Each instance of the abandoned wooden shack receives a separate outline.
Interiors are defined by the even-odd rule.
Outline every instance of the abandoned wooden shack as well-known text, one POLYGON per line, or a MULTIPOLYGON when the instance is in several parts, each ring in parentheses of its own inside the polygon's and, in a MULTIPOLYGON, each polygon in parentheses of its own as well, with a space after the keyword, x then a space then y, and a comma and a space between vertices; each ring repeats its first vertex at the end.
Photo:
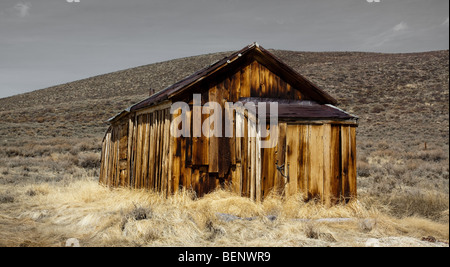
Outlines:
POLYGON ((256 43, 248 46, 178 82, 171 86, 128 108, 109 120, 110 126, 105 135, 102 146, 100 183, 113 187, 147 188, 169 195, 183 188, 194 190, 199 197, 221 186, 228 186, 236 193, 260 201, 272 191, 287 195, 302 192, 305 199, 320 198, 327 204, 356 198, 356 137, 357 117, 335 107, 337 101, 256 43), (226 114, 226 102, 278 103, 277 124, 269 129, 271 134, 276 132, 276 139, 270 148, 261 147, 262 135, 258 132, 255 137, 246 134, 254 130, 255 123, 249 111, 233 112, 229 120, 239 130, 246 133, 242 136, 222 137, 191 134, 196 124, 203 124, 218 114, 201 113, 201 120, 194 120, 192 114, 199 105, 194 105, 194 94, 201 95, 201 105, 215 101, 226 114), (172 123, 179 116, 187 121, 189 136, 185 134, 178 137, 171 134, 172 123), (171 105, 177 101, 189 104, 190 110, 183 112, 179 109, 171 115, 171 105))

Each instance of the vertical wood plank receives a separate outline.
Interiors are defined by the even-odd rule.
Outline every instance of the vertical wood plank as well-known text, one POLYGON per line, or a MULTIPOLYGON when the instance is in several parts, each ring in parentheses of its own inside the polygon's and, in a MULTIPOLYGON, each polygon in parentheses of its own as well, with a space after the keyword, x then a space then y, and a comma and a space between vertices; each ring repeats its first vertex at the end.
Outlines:
POLYGON ((341 157, 340 138, 340 125, 332 125, 331 128, 331 146, 330 144, 331 149, 330 153, 331 157, 331 172, 332 170, 330 185, 331 197, 331 201, 333 205, 339 200, 341 187, 340 183, 341 181, 341 166, 340 162, 341 157))
POLYGON ((300 91, 296 89, 293 89, 293 98, 296 100, 302 100, 302 95, 300 91))
POLYGON ((119 163, 120 159, 119 153, 120 143, 120 130, 119 126, 116 126, 115 129, 115 138, 114 142, 115 146, 114 151, 115 149, 115 155, 114 159, 115 163, 114 172, 114 181, 112 186, 114 187, 118 187, 120 174, 120 167, 119 163))
POLYGON ((149 175, 147 188, 150 189, 154 190, 155 188, 155 170, 156 168, 155 163, 156 137, 155 131, 156 127, 156 114, 157 113, 153 112, 149 114, 150 116, 150 120, 149 124, 150 128, 150 134, 149 155, 149 160, 150 164, 149 169, 149 175))
POLYGON ((156 146, 155 153, 155 185, 154 187, 156 191, 159 191, 160 187, 160 179, 161 159, 160 157, 161 153, 161 110, 160 112, 159 110, 154 112, 156 117, 156 123, 155 136, 156 140, 155 145, 156 146))
POLYGON ((159 138, 161 139, 160 150, 160 157, 159 155, 160 160, 159 181, 159 186, 158 191, 162 193, 164 192, 164 177, 165 161, 164 163, 165 157, 165 110, 163 109, 164 110, 160 110, 160 117, 161 121, 160 134, 159 138))
MULTIPOLYGON (((229 152, 230 160, 229 164, 234 165, 236 164, 236 122, 235 113, 233 109, 226 109, 223 111, 227 114, 228 120, 224 120, 225 124, 226 124, 231 125, 232 129, 232 137, 223 137, 226 139, 226 143, 228 147, 229 152)), ((225 125, 224 126, 224 133, 225 131, 225 125)))
POLYGON ((350 155, 349 148, 350 144, 349 143, 349 126, 343 125, 341 127, 341 173, 341 197, 342 197, 346 200, 348 200, 350 196, 349 183, 349 153, 350 155))
POLYGON ((105 169, 105 185, 108 186, 111 173, 112 165, 112 150, 111 146, 112 140, 111 141, 112 132, 112 128, 108 134, 107 133, 107 138, 106 140, 108 141, 106 145, 107 153, 106 161, 107 167, 107 169, 105 169))
POLYGON ((150 188, 153 190, 157 190, 158 182, 157 183, 158 177, 158 169, 159 165, 158 160, 158 141, 159 137, 158 134, 159 120, 158 115, 158 111, 151 112, 152 116, 152 129, 151 138, 152 136, 151 143, 151 163, 152 161, 151 171, 150 188))
POLYGON ((349 126, 349 165, 348 169, 349 191, 349 195, 352 199, 357 197, 357 183, 356 156, 356 127, 352 126, 349 126))
POLYGON ((200 172, 199 168, 195 167, 197 168, 193 168, 190 175, 188 176, 191 176, 191 181, 187 187, 186 187, 187 189, 192 188, 196 192, 198 197, 202 197, 205 190, 205 188, 204 188, 206 184, 201 183, 200 180, 200 172))
POLYGON ((288 168, 289 176, 287 195, 290 196, 296 194, 298 189, 298 159, 299 153, 298 149, 299 145, 299 125, 288 125, 286 133, 286 158, 287 164, 285 168, 287 170, 288 168))
MULTIPOLYGON (((219 171, 219 141, 218 137, 214 136, 210 136, 209 139, 209 173, 218 173, 219 171)), ((209 101, 212 102, 220 102, 218 101, 220 97, 217 86, 213 86, 209 91, 209 101)), ((222 119, 218 117, 218 114, 214 114, 210 116, 214 116, 216 122, 221 120, 219 119, 222 119)), ((214 127, 216 127, 215 124, 214 127)))
POLYGON ((287 91, 287 86, 286 82, 282 79, 280 79, 279 82, 278 97, 281 98, 288 98, 287 91))
POLYGON ((276 92, 274 90, 275 77, 276 75, 272 72, 269 70, 267 70, 267 81, 266 81, 268 89, 267 96, 268 97, 276 97, 276 92))
POLYGON ((138 116, 137 119, 138 123, 137 124, 137 133, 136 154, 136 162, 135 169, 136 167, 135 174, 135 189, 140 188, 141 167, 142 165, 142 146, 143 142, 142 141, 143 135, 142 130, 143 124, 142 120, 142 116, 138 116))
POLYGON ((168 131, 167 133, 169 141, 168 158, 168 171, 167 175, 168 179, 167 190, 167 194, 169 195, 173 194, 173 178, 172 174, 174 158, 173 159, 174 139, 170 134, 171 128, 171 122, 173 121, 173 117, 171 113, 170 115, 170 110, 168 110, 168 114, 167 115, 168 119, 167 124, 168 122, 168 131))
POLYGON ((133 134, 132 154, 132 161, 131 168, 132 172, 131 181, 131 188, 135 188, 136 180, 136 162, 137 156, 138 128, 138 117, 134 115, 133 134))
POLYGON ((275 180, 275 187, 278 193, 282 194, 287 183, 287 178, 283 177, 283 174, 285 175, 286 175, 287 164, 286 161, 286 138, 287 124, 285 123, 279 122, 278 127, 278 138, 276 152, 276 159, 275 163, 279 166, 285 165, 285 169, 282 175, 281 171, 280 173, 276 168, 276 165, 275 168, 276 173, 275 180))
POLYGON ((228 176, 231 166, 231 155, 230 138, 225 137, 225 123, 231 123, 226 121, 226 112, 224 107, 226 99, 228 99, 229 95, 229 91, 227 89, 230 83, 229 79, 225 79, 225 81, 218 84, 217 89, 218 89, 217 93, 218 99, 217 103, 221 104, 222 116, 220 120, 219 120, 222 124, 222 137, 218 138, 219 144, 219 154, 220 152, 219 161, 219 171, 218 169, 219 178, 228 179, 227 174, 228 176))
MULTIPOLYGON (((172 142, 172 162, 173 160, 172 167, 172 183, 173 193, 177 193, 179 189, 180 180, 181 160, 181 138, 177 138, 173 136, 171 136, 172 142)), ((181 110, 178 110, 178 111, 174 113, 172 117, 173 117, 172 122, 176 118, 181 115, 181 110)), ((177 125, 171 125, 171 127, 177 127, 177 125)), ((174 130, 171 131, 174 132, 174 130)))
POLYGON ((159 119, 160 121, 158 134, 159 144, 159 152, 158 159, 159 163, 158 176, 158 185, 157 189, 159 193, 162 191, 163 168, 164 164, 163 160, 164 148, 164 121, 165 123, 164 116, 164 110, 160 110, 159 113, 159 119))
POLYGON ((274 128, 270 129, 270 125, 267 125, 267 129, 269 136, 265 138, 267 142, 270 142, 270 148, 261 148, 261 155, 263 156, 262 169, 263 169, 262 174, 262 190, 263 198, 269 195, 272 190, 277 191, 277 187, 276 182, 278 173, 276 169, 276 165, 275 164, 277 160, 277 147, 278 135, 279 129, 277 124, 274 128), (276 135, 277 138, 275 138, 271 135, 276 135))
POLYGON ((257 130, 257 135, 255 141, 255 158, 256 162, 255 171, 255 183, 256 201, 261 201, 262 199, 261 175, 261 134, 259 130, 257 130))
POLYGON ((257 61, 254 61, 251 65, 251 77, 250 91, 251 97, 256 97, 260 96, 260 69, 259 65, 257 61))
POLYGON ((308 164, 311 163, 308 161, 309 155, 308 145, 309 141, 309 125, 299 125, 299 149, 298 147, 299 155, 299 172, 298 187, 299 191, 303 194, 305 201, 308 197, 309 187, 308 188, 309 182, 309 176, 310 178, 309 168, 308 164))
POLYGON ((250 79, 251 75, 251 64, 248 65, 241 69, 240 88, 240 93, 239 97, 250 97, 251 95, 250 91, 251 85, 250 79))
POLYGON ((260 83, 259 90, 257 93, 256 91, 254 95, 251 96, 267 97, 269 93, 268 82, 268 73, 269 71, 263 66, 259 64, 258 63, 259 71, 259 77, 260 83))
POLYGON ((118 186, 123 187, 125 187, 127 182, 128 170, 127 172, 128 166, 128 138, 128 119, 127 121, 120 124, 119 131, 119 173, 118 186))
POLYGON ((241 151, 242 173, 242 186, 241 193, 242 191, 242 196, 249 197, 249 172, 250 168, 249 164, 250 160, 249 154, 250 142, 248 135, 248 124, 247 120, 243 115, 244 122, 242 125, 244 129, 243 130, 243 135, 241 144, 241 148, 242 152, 241 151))
POLYGON ((229 101, 234 103, 238 101, 241 94, 241 71, 239 71, 233 75, 232 78, 231 88, 230 93, 230 97, 229 101))
POLYGON ((289 99, 295 99, 294 96, 294 90, 296 89, 292 88, 292 86, 288 83, 286 83, 286 97, 289 99))
MULTIPOLYGON (((263 199, 268 190, 268 181, 269 169, 268 171, 269 165, 269 155, 270 153, 267 148, 262 148, 260 149, 261 161, 261 190, 261 198, 263 199)), ((262 141, 267 141, 267 138, 261 138, 262 141)))
POLYGON ((142 173, 141 180, 142 178, 141 184, 142 188, 148 188, 148 175, 149 157, 150 137, 150 116, 149 114, 145 114, 143 119, 144 123, 144 130, 143 151, 143 158, 142 173))
POLYGON ((241 135, 241 132, 243 136, 243 130, 245 119, 242 113, 238 111, 236 111, 235 118, 236 118, 235 122, 236 126, 234 138, 235 138, 235 152, 236 162, 241 162, 242 160, 242 141, 243 137, 244 136, 238 137, 238 134, 241 135))
POLYGON ((113 125, 111 133, 111 140, 110 149, 111 153, 110 160, 111 161, 110 166, 111 166, 109 172, 107 186, 108 184, 108 187, 113 185, 115 169, 115 140, 114 142, 115 136, 115 128, 113 125))
MULTIPOLYGON (((208 166, 209 164, 209 145, 210 145, 209 141, 209 137, 205 135, 202 132, 202 136, 199 141, 200 142, 199 146, 200 146, 202 151, 201 154, 201 165, 208 166)), ((210 93, 206 92, 202 94, 202 105, 206 104, 209 100, 209 94, 210 93)), ((209 115, 207 114, 202 114, 202 126, 204 122, 206 125, 210 125, 209 122, 209 115)))
POLYGON ((278 75, 274 75, 273 80, 274 78, 273 83, 273 94, 275 98, 279 98, 280 97, 279 95, 280 79, 281 79, 278 75))
POLYGON ((186 137, 182 137, 178 138, 181 140, 181 147, 180 152, 181 150, 180 167, 180 172, 179 170, 180 176, 180 186, 184 187, 187 189, 188 188, 187 179, 187 171, 188 173, 186 166, 186 137))
POLYGON ((114 129, 112 125, 111 127, 110 138, 109 145, 109 149, 108 166, 107 175, 106 186, 110 186, 112 178, 114 165, 114 158, 113 137, 114 129))
POLYGON ((311 166, 310 164, 311 170, 311 176, 310 187, 309 192, 313 198, 321 198, 323 194, 323 150, 324 146, 323 141, 323 125, 311 125, 310 127, 311 135, 310 140, 311 166))
POLYGON ((237 161, 234 173, 233 188, 233 192, 237 193, 240 197, 242 194, 242 163, 237 161))
POLYGON ((255 185, 256 185, 255 181, 256 175, 256 150, 255 141, 256 143, 255 137, 250 137, 250 151, 249 149, 250 155, 250 173, 249 177, 250 181, 250 198, 253 200, 255 200, 255 185))
MULTIPOLYGON (((191 137, 192 142, 191 143, 191 151, 190 149, 191 154, 190 156, 192 165, 198 166, 199 165, 207 165, 209 157, 206 150, 208 149, 206 142, 205 137, 201 131, 202 127, 202 123, 209 118, 208 114, 202 115, 202 105, 204 101, 203 98, 200 104, 193 107, 192 118, 191 117, 192 125, 192 131, 194 135, 194 129, 199 129, 201 137, 195 137, 193 134, 191 137), (200 118, 196 118, 197 115, 200 118)), ((204 96, 202 94, 202 99, 204 96)))
POLYGON ((166 171, 166 142, 166 114, 166 110, 161 110, 161 118, 162 122, 161 133, 162 144, 161 149, 161 160, 160 185, 160 191, 164 196, 166 189, 165 191, 166 171))
POLYGON ((126 181, 124 186, 129 187, 130 187, 131 181, 131 165, 132 151, 133 131, 133 120, 131 116, 128 120, 128 134, 127 139, 128 137, 127 144, 127 174, 126 181))
POLYGON ((113 186, 115 167, 115 151, 114 146, 115 132, 115 128, 113 125, 111 133, 110 150, 110 162, 109 166, 110 166, 108 178, 107 182, 107 186, 113 186))
POLYGON ((249 146, 250 144, 249 151, 250 155, 249 156, 250 161, 249 164, 250 169, 249 169, 250 191, 250 198, 255 201, 256 194, 255 196, 256 176, 256 124, 254 120, 254 119, 249 118, 248 121, 248 130, 251 137, 249 137, 249 146))
POLYGON ((323 195, 322 199, 324 204, 327 206, 331 206, 332 188, 333 173, 332 164, 332 153, 331 155, 332 149, 332 135, 331 124, 324 124, 323 127, 323 184, 323 195))
POLYGON ((165 115, 165 134, 164 132, 165 138, 165 158, 164 162, 165 166, 164 179, 164 185, 166 197, 170 194, 169 189, 169 180, 171 176, 170 173, 171 161, 170 145, 171 147, 170 138, 170 110, 166 108, 165 115))

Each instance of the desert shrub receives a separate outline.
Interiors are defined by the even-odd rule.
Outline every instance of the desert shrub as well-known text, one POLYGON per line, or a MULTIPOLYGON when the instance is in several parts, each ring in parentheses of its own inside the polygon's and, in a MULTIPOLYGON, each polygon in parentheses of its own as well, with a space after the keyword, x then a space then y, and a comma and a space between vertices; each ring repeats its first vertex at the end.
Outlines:
POLYGON ((100 167, 101 161, 100 155, 97 153, 87 152, 89 153, 84 153, 79 155, 78 166, 89 169, 97 168, 100 167))
POLYGON ((441 218, 443 212, 449 209, 449 199, 448 195, 436 192, 424 192, 416 191, 414 192, 407 192, 395 194, 384 200, 389 207, 391 212, 393 216, 400 217, 418 216, 435 220, 441 218))
POLYGON ((402 177, 406 172, 407 170, 405 165, 391 164, 386 164, 386 168, 388 173, 389 174, 398 179, 402 178, 402 177))
POLYGON ((418 153, 418 157, 423 160, 425 161, 438 162, 446 158, 443 151, 441 150, 429 150, 425 151, 421 151, 418 153))
POLYGON ((411 152, 406 153, 405 156, 406 159, 420 159, 424 161, 435 162, 439 162, 447 158, 447 157, 443 151, 439 149, 435 149, 431 150, 422 150, 411 152))
POLYGON ((0 204, 9 203, 13 203, 14 201, 14 197, 9 195, 10 194, 3 194, 1 195, 0 196, 0 204))
POLYGON ((309 222, 305 224, 304 229, 305 234, 307 238, 314 239, 318 239, 320 234, 320 232, 316 224, 311 222, 309 222))
POLYGON ((379 149, 373 152, 372 155, 373 156, 381 157, 382 158, 393 157, 397 155, 398 153, 398 152, 391 149, 387 149, 383 148, 384 149, 379 149))
POLYGON ((371 114, 372 113, 380 113, 384 111, 385 111, 385 107, 381 105, 376 105, 374 106, 370 109, 371 114))
POLYGON ((32 189, 28 189, 30 190, 27 190, 25 194, 28 196, 36 196, 37 194, 38 193, 34 190, 32 189))
POLYGON ((376 221, 372 219, 360 219, 358 224, 359 228, 362 232, 369 232, 373 230, 376 225, 376 221))
POLYGON ((22 154, 21 150, 20 150, 17 148, 7 148, 4 153, 7 157, 10 157, 21 156, 22 154))
POLYGON ((75 156, 70 154, 65 153, 67 154, 52 153, 50 157, 52 161, 47 163, 49 167, 51 167, 54 171, 58 172, 59 171, 66 171, 73 167, 78 165, 79 161, 78 157, 75 156))
POLYGON ((25 150, 23 154, 26 157, 37 157, 48 156, 54 151, 54 147, 52 146, 51 146, 36 145, 29 148, 23 149, 25 150))
POLYGON ((375 173, 371 175, 372 181, 372 182, 369 188, 372 193, 373 194, 377 196, 383 196, 390 195, 398 185, 399 183, 398 181, 391 176, 379 173, 375 173))
POLYGON ((213 221, 209 220, 206 223, 205 227, 208 233, 209 233, 205 239, 211 242, 215 240, 218 237, 222 236, 226 234, 226 231, 221 227, 214 224, 213 221))
POLYGON ((152 217, 152 212, 151 208, 146 208, 139 206, 135 205, 135 207, 131 212, 126 215, 127 218, 132 218, 135 220, 142 220, 147 219, 152 217))
POLYGON ((383 140, 383 141, 378 142, 377 147, 377 148, 382 150, 387 149, 391 148, 390 147, 390 144, 386 141, 383 140))
POLYGON ((93 151, 100 151, 100 145, 94 142, 91 140, 87 141, 81 141, 73 146, 72 147, 70 151, 71 154, 76 155, 82 152, 93 151))
POLYGON ((358 161, 357 166, 357 175, 360 177, 369 177, 371 172, 370 171, 370 165, 367 163, 363 161, 358 161))
POLYGON ((152 218, 153 212, 151 208, 149 207, 147 208, 134 204, 134 209, 133 209, 129 212, 127 214, 123 214, 122 217, 121 227, 122 231, 125 229, 125 226, 129 220, 136 220, 136 221, 149 219, 152 218))

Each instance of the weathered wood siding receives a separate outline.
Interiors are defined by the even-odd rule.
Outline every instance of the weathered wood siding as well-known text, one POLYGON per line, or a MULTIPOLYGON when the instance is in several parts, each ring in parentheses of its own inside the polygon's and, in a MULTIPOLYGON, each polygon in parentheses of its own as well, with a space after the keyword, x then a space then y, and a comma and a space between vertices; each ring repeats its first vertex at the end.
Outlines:
POLYGON ((124 123, 118 124, 113 124, 105 136, 102 148, 102 161, 100 175, 100 182, 109 186, 120 187, 146 188, 161 191, 167 193, 168 187, 168 178, 171 171, 169 167, 172 158, 170 152, 170 135, 169 131, 170 123, 170 111, 168 108, 149 112, 143 112, 121 120, 124 123))
POLYGON ((121 123, 110 127, 105 136, 102 147, 102 155, 100 171, 100 182, 109 186, 127 186, 128 168, 127 164, 128 158, 128 123, 121 123))
POLYGON ((225 102, 236 102, 242 97, 259 97, 307 100, 307 97, 257 61, 252 61, 219 81, 203 83, 204 88, 199 88, 202 107, 193 106, 192 95, 180 100, 190 104, 191 112, 170 114, 170 107, 168 103, 131 113, 112 124, 105 136, 102 146, 102 158, 99 183, 114 187, 146 188, 167 194, 171 194, 183 189, 191 189, 201 196, 221 186, 228 186, 237 194, 256 200, 262 200, 272 192, 289 195, 301 192, 306 200, 319 198, 328 204, 356 197, 356 125, 337 122, 286 122, 280 121, 275 130, 277 134, 276 145, 272 148, 261 148, 261 133, 257 132, 254 120, 248 118, 248 114, 230 113, 234 125, 233 138, 209 136, 193 137, 194 129, 198 129, 219 114, 202 114, 200 121, 192 118, 194 113, 201 114, 201 110, 207 102, 218 102, 222 109, 222 134, 225 135, 225 102), (170 133, 171 122, 178 116, 185 116, 190 126, 190 137, 173 137, 170 133), (243 129, 244 137, 236 137, 236 132, 243 129), (248 132, 256 132, 255 137, 249 137, 248 132))
POLYGON ((278 98, 303 100, 307 99, 298 88, 295 88, 267 68, 263 65, 256 61, 254 61, 240 69, 216 85, 219 88, 223 90, 227 101, 232 102, 237 102, 242 97, 257 97, 278 98))
POLYGON ((346 201, 357 196, 356 183, 356 127, 352 125, 328 124, 315 125, 303 124, 289 124, 287 127, 285 164, 289 169, 289 178, 286 185, 286 195, 294 194, 299 192, 303 193, 305 199, 321 199, 327 204, 335 203, 338 201, 346 201))

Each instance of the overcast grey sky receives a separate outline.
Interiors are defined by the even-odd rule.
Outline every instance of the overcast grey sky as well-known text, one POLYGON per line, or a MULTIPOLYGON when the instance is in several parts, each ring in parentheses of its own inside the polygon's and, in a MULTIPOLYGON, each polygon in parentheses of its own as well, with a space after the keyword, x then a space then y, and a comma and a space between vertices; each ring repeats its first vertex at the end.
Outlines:
POLYGON ((379 3, 370 3, 365 0, 82 0, 78 3, 70 3, 66 0, 0 0, 0 98, 123 69, 176 58, 215 52, 237 50, 256 40, 262 47, 300 51, 342 51, 411 52, 449 49, 449 0, 383 0, 379 3))

